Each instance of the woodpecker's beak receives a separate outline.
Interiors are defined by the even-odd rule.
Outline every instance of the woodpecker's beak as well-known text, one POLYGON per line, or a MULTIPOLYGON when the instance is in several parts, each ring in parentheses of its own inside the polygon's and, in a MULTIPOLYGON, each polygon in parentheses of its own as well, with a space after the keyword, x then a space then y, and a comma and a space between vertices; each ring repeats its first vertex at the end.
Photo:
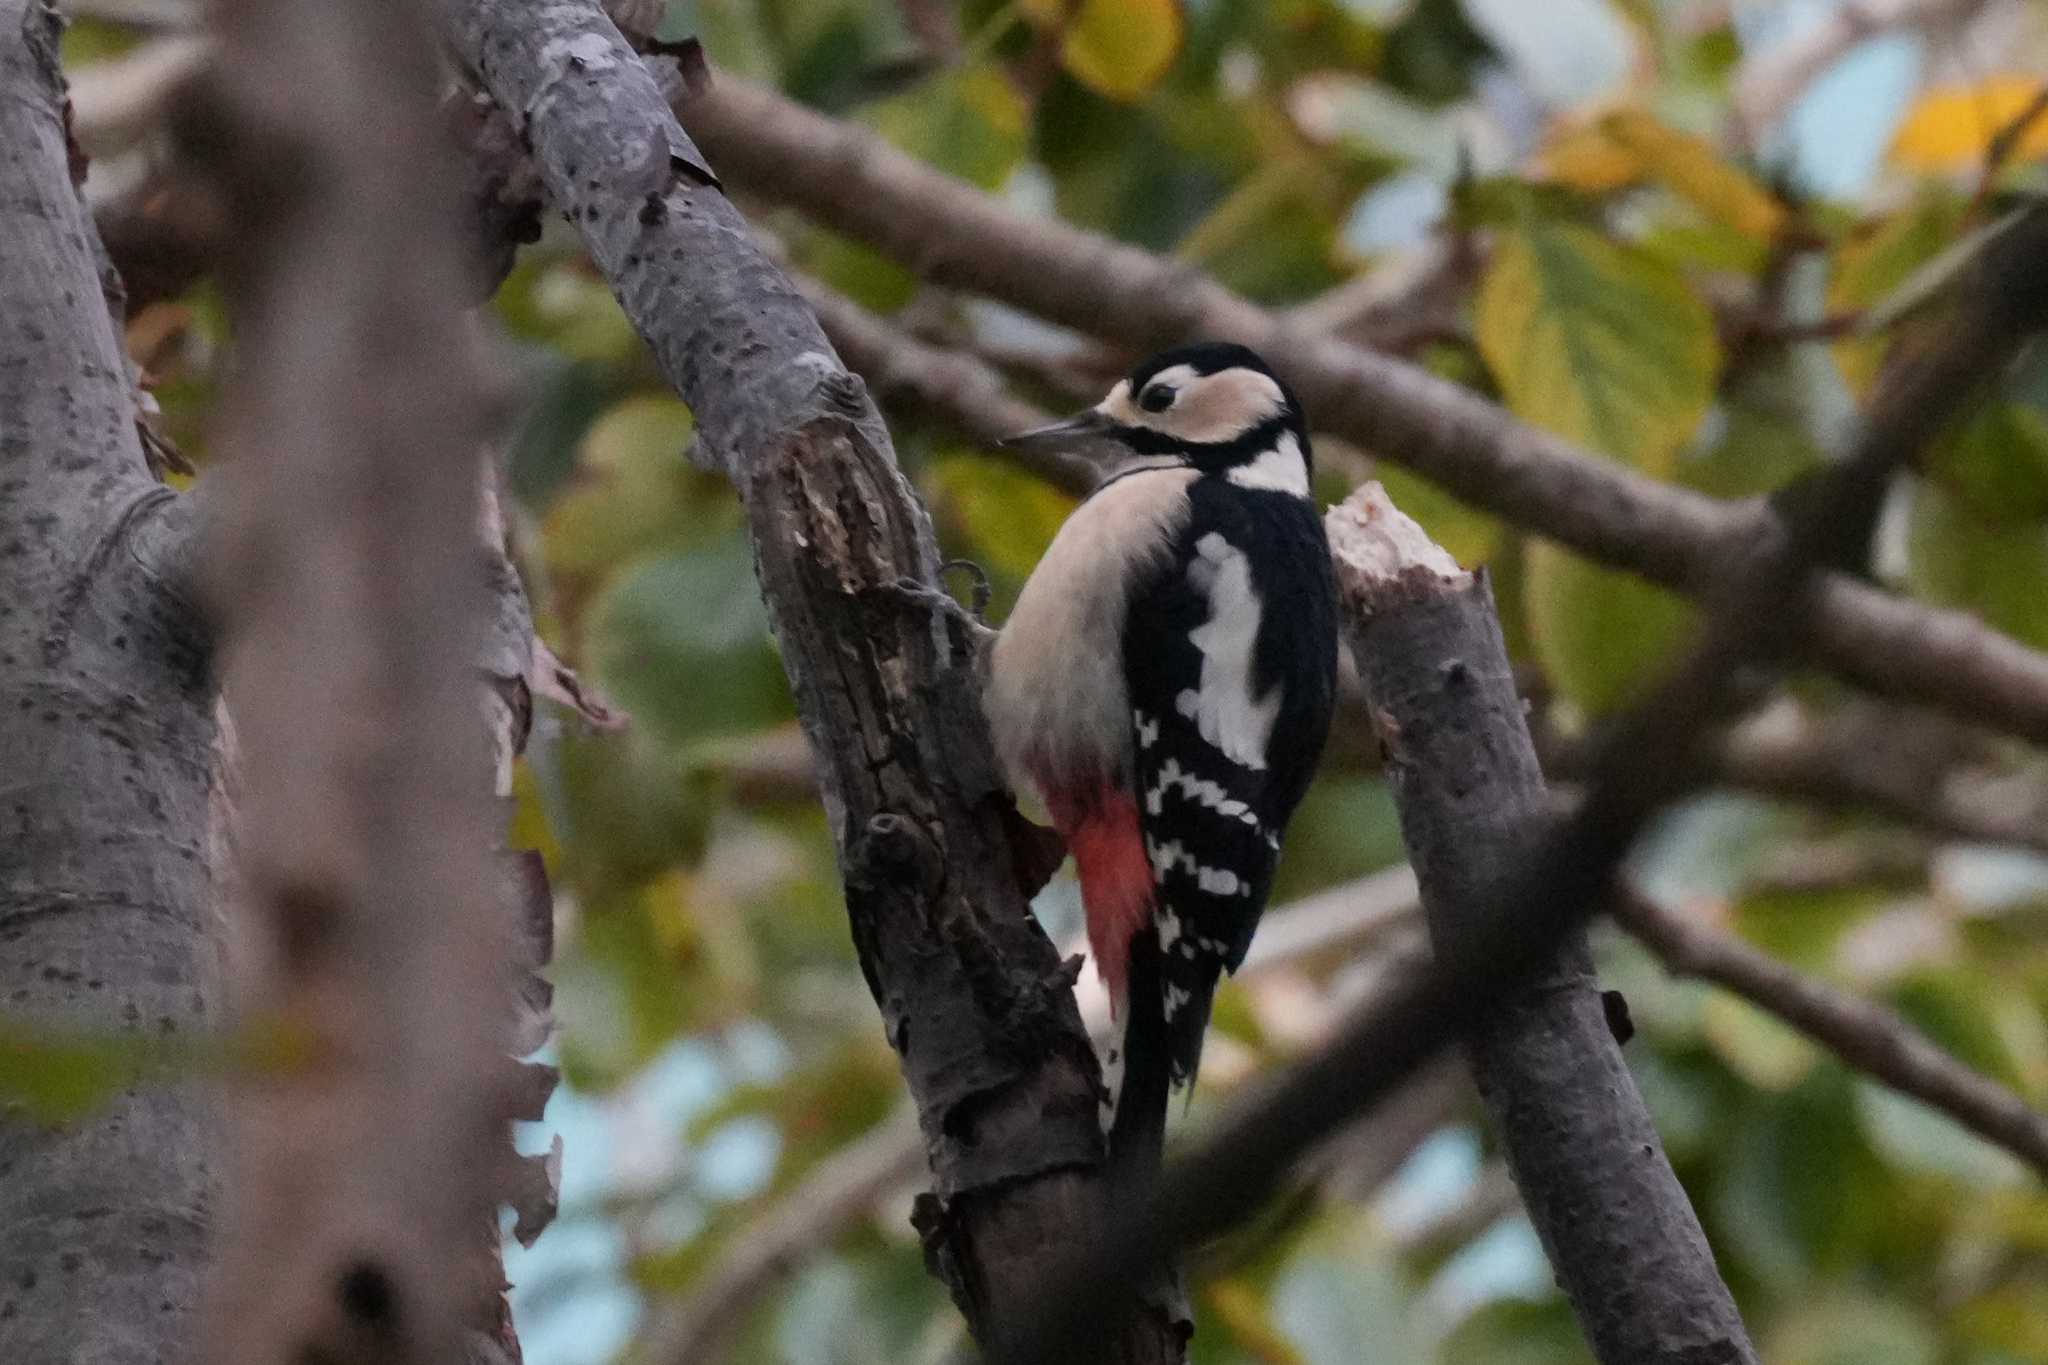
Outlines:
POLYGON ((1005 438, 999 443, 1006 448, 1025 450, 1065 450, 1104 437, 1114 428, 1114 422, 1098 408, 1089 408, 1070 418, 1005 438))

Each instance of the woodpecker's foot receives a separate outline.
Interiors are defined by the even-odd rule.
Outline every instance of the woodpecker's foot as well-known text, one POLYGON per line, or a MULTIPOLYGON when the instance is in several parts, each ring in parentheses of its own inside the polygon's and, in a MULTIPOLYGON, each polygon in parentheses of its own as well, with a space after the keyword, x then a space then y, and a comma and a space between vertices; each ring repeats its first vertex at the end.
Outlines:
MULTIPOLYGON (((890 584, 881 585, 879 590, 888 593, 907 605, 940 615, 958 624, 977 645, 993 637, 996 633, 982 622, 979 611, 963 606, 944 590, 905 576, 890 584)), ((984 591, 976 590, 977 608, 986 602, 984 591)))
POLYGON ((945 561, 938 565, 936 572, 942 583, 949 570, 964 570, 971 576, 970 607, 975 623, 986 627, 986 614, 992 593, 991 583, 986 573, 977 562, 966 558, 958 558, 945 561))

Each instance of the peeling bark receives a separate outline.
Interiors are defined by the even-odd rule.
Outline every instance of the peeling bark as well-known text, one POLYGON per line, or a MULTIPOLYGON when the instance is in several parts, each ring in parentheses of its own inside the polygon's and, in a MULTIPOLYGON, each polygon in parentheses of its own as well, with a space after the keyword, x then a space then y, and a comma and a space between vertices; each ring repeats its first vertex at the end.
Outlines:
MULTIPOLYGON (((700 424, 697 457, 731 476, 747 506, 763 588, 838 840, 854 942, 917 1106, 935 1183, 918 1216, 930 1259, 985 1342, 1010 1332, 1020 1284, 1103 1221, 1108 1203, 1096 1106, 1099 1075, 1060 962, 1020 895, 1004 820, 1011 812, 980 715, 977 674, 967 636, 895 592, 899 578, 930 582, 938 560, 928 520, 897 468, 887 433, 859 381, 848 374, 794 287, 760 250, 646 69, 591 0, 443 0, 454 47, 502 108, 518 117, 553 204, 580 230, 601 272, 700 424)), ((1146 1313, 1115 1338, 1110 1354, 1132 1362, 1180 1360, 1179 1329, 1146 1313)))

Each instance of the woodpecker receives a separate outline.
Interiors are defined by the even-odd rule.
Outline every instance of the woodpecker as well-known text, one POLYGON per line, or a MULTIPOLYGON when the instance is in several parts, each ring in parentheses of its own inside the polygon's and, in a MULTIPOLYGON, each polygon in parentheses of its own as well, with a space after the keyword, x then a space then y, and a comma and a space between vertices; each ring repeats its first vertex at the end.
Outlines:
POLYGON ((1311 448, 1303 411, 1289 389, 1258 355, 1239 345, 1204 342, 1151 357, 1078 417, 1010 438, 1016 448, 1108 447, 1113 470, 1062 525, 991 646, 985 701, 996 746, 1014 785, 1034 788, 1076 861, 1092 954, 1122 1029, 1107 1070, 1123 1072, 1109 1128, 1112 1159, 1157 1168, 1169 1094, 1194 1081, 1218 976, 1242 963, 1270 890, 1286 824, 1307 788, 1326 740, 1335 686, 1337 647, 1333 576, 1326 538, 1310 492, 1311 448))

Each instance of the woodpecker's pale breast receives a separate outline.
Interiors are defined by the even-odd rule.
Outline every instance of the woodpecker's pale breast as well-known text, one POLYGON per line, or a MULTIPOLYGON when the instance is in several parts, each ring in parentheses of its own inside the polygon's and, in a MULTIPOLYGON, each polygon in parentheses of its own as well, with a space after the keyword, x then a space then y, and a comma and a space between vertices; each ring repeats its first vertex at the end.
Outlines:
POLYGON ((993 647, 987 708, 998 752, 1016 783, 1057 778, 1129 781, 1131 715, 1123 671, 1123 643, 1130 593, 1165 563, 1189 515, 1188 489, 1198 475, 1190 469, 1173 467, 1143 469, 1117 476, 1096 490, 1066 521, 1029 580, 993 647))

